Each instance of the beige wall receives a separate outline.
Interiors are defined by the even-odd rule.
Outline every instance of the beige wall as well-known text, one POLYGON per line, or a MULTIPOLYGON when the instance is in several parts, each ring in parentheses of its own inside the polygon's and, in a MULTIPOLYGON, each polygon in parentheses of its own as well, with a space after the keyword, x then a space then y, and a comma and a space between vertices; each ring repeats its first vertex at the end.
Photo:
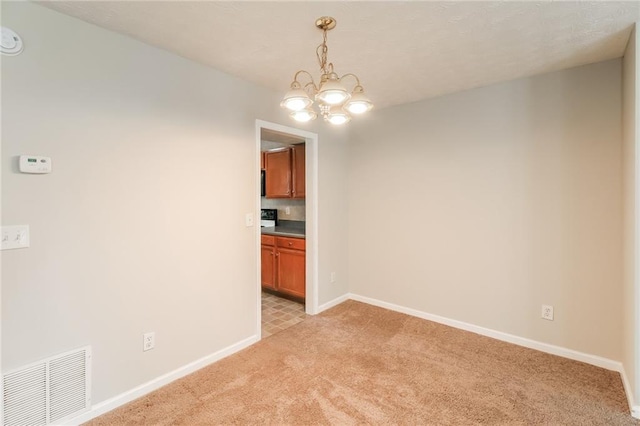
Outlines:
POLYGON ((350 142, 349 137, 350 128, 346 127, 338 128, 329 127, 323 122, 314 123, 313 129, 320 134, 319 145, 318 196, 318 221, 319 225, 318 248, 319 306, 328 303, 339 297, 346 295, 349 291, 348 270, 348 226, 347 149, 350 142), (332 271, 336 274, 336 281, 331 283, 330 278, 332 271))
POLYGON ((519 80, 374 112, 364 123, 353 122, 354 137, 349 152, 349 281, 353 293, 425 312, 615 360, 621 360, 621 258, 621 60, 611 61, 519 80), (551 322, 540 318, 542 303, 555 306, 555 321, 551 322))
MULTIPOLYGON (((256 228, 244 227, 244 213, 256 211, 256 174, 255 119, 290 123, 278 106, 280 95, 198 64, 31 3, 2 2, 3 24, 20 33, 26 46, 22 55, 2 59, 2 216, 4 225, 30 224, 31 248, 2 252, 2 370, 7 371, 33 361, 88 344, 93 346, 93 404, 98 403, 257 333, 256 228), (48 175, 27 175, 16 172, 16 156, 27 153, 52 156, 54 172, 48 175), (141 349, 143 332, 156 331, 156 349, 143 353, 141 349)), ((337 179, 344 176, 344 134, 319 128, 319 185, 320 304, 346 293, 346 279, 329 286, 329 270, 346 271, 346 233, 342 216, 347 202, 337 179)))
POLYGON ((4 224, 30 224, 31 248, 2 252, 3 332, 3 370, 87 344, 93 345, 93 402, 98 402, 255 334, 256 312, 254 228, 244 227, 244 213, 254 211, 255 118, 268 116, 277 98, 267 91, 173 55, 29 3, 2 3, 3 23, 21 34, 26 45, 23 54, 2 60, 2 204, 4 224), (49 175, 28 175, 16 173, 15 156, 26 153, 52 156, 53 172, 49 175), (141 352, 142 332, 156 331, 156 350, 141 352), (232 101, 252 97, 251 103, 232 101))
POLYGON ((635 405, 639 405, 639 398, 638 358, 640 354, 638 350, 638 289, 640 284, 638 274, 638 147, 640 143, 638 139, 639 108, 640 96, 639 91, 640 87, 638 73, 638 33, 636 28, 632 33, 622 62, 623 132, 623 234, 624 238, 623 269, 624 284, 623 289, 623 363, 627 378, 633 392, 635 405))

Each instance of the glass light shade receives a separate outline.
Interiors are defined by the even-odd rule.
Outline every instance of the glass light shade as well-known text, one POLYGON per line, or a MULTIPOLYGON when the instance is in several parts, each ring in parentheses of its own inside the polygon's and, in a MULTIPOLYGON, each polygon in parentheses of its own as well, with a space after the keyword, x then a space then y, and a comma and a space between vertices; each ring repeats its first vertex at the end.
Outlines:
POLYGON ((350 115, 346 112, 339 108, 333 107, 325 117, 325 120, 335 125, 339 125, 347 123, 351 119, 350 115))
POLYGON ((290 115, 293 119, 299 122, 307 122, 312 120, 316 118, 318 116, 317 115, 313 110, 309 109, 301 109, 303 110, 295 111, 291 112, 290 115))
POLYGON ((299 111, 304 109, 311 105, 313 101, 309 97, 307 93, 301 88, 292 89, 287 92, 281 104, 282 107, 288 109, 292 111, 299 111))
POLYGON ((351 95, 351 99, 349 101, 345 106, 348 111, 354 114, 360 114, 369 111, 373 106, 372 102, 361 92, 355 92, 351 95))
POLYGON ((329 105, 336 105, 341 104, 350 97, 348 92, 340 82, 339 80, 335 79, 329 79, 322 84, 320 88, 316 97, 321 101, 329 105))

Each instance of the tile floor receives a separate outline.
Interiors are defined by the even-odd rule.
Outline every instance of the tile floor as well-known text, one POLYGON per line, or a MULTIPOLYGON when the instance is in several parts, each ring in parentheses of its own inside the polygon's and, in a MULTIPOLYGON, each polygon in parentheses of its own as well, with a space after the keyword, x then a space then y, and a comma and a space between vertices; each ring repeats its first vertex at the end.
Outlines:
POLYGON ((285 329, 304 320, 306 316, 304 309, 304 304, 299 303, 275 296, 266 292, 262 292, 262 339, 285 329))

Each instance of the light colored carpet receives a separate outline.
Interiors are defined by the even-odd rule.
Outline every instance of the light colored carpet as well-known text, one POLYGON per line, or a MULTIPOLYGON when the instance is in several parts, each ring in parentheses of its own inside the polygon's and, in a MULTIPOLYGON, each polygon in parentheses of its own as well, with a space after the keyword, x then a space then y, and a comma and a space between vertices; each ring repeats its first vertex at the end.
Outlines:
POLYGON ((353 301, 347 302, 265 339, 242 351, 92 421, 90 425, 113 425, 316 424, 408 424, 471 425, 475 424, 616 425, 638 424, 630 415, 619 374, 592 366, 513 345, 427 321, 353 301))

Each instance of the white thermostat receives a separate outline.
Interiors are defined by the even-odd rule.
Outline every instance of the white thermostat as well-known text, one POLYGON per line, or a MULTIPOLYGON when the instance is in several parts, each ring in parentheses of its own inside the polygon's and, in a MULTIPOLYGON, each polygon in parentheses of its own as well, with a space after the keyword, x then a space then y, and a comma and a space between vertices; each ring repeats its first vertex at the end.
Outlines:
POLYGON ((21 155, 19 158, 19 169, 21 173, 44 174, 52 172, 52 167, 51 158, 42 156, 21 155))

